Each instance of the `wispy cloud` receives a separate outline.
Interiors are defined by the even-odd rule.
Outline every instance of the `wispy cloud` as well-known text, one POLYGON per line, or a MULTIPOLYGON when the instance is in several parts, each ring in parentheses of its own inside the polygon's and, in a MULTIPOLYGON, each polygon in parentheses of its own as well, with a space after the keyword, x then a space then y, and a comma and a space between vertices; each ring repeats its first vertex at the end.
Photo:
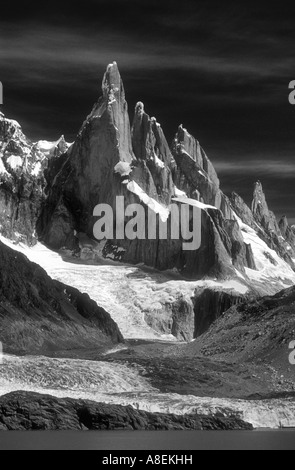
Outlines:
POLYGON ((270 176, 273 176, 278 179, 286 179, 295 180, 295 155, 293 161, 287 160, 281 160, 273 161, 265 159, 257 160, 252 160, 220 161, 215 161, 215 167, 217 171, 221 174, 226 175, 240 175, 241 173, 245 173, 250 176, 257 177, 257 178, 262 176, 266 178, 270 176))

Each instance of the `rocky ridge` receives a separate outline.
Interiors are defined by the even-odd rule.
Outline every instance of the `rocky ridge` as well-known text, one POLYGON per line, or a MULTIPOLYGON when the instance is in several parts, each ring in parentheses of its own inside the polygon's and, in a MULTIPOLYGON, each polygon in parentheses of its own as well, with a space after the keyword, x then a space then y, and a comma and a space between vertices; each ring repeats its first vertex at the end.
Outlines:
POLYGON ((44 177, 44 172, 47 167, 49 158, 53 157, 57 158, 69 148, 63 137, 56 142, 49 143, 45 141, 34 143, 29 140, 24 134, 20 125, 17 121, 6 118, 4 114, 0 112, 0 226, 1 234, 6 237, 19 242, 23 242, 30 245, 35 243, 37 239, 36 234, 36 224, 40 214, 42 204, 45 198, 45 193, 46 181, 44 177))
POLYGON ((97 305, 87 294, 82 294, 78 290, 57 281, 52 280, 40 266, 29 261, 24 255, 13 250, 0 242, 0 338, 5 348, 5 353, 24 354, 40 354, 65 349, 100 347, 104 348, 113 343, 122 342, 123 338, 116 324, 105 310, 97 305))
MULTIPOLYGON (((168 227, 171 216, 170 203, 201 208, 202 240, 201 247, 194 251, 183 251, 182 240, 174 240, 168 230, 168 240, 117 239, 115 235, 105 246, 104 255, 127 262, 136 263, 142 262, 161 270, 176 268, 184 275, 196 279, 207 277, 228 279, 237 277, 237 271, 245 276, 245 269, 257 269, 251 244, 245 241, 238 219, 253 228, 257 234, 293 268, 292 254, 293 250, 290 235, 288 239, 283 236, 273 214, 269 211, 261 186, 255 188, 252 211, 237 194, 228 197, 222 192, 216 171, 198 141, 180 126, 170 149, 160 124, 146 113, 142 102, 136 105, 132 127, 129 122, 128 110, 123 83, 116 62, 108 66, 102 85, 102 95, 82 126, 75 142, 64 158, 62 166, 58 168, 38 225, 38 231, 41 238, 47 245, 55 249, 78 246, 74 233, 81 232, 93 238, 93 226, 97 219, 93 215, 94 207, 100 203, 108 203, 116 213, 115 196, 125 196, 125 204, 140 203, 145 209, 153 210, 162 221, 168 220, 168 227)), ((129 219, 125 217, 125 225, 129 219)))

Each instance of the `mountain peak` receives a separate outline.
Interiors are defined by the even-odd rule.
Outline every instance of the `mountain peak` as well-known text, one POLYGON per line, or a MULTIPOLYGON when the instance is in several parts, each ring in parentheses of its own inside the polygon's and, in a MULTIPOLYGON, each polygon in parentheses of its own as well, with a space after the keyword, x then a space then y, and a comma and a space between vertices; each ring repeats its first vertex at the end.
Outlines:
POLYGON ((117 63, 113 62, 107 66, 107 68, 103 78, 102 87, 103 96, 108 99, 109 104, 112 104, 115 100, 117 101, 121 99, 125 99, 125 94, 123 84, 117 63))
POLYGON ((261 181, 259 180, 257 180, 254 185, 254 193, 260 191, 260 192, 264 192, 263 189, 263 185, 261 181))
POLYGON ((257 207, 257 205, 263 205, 265 209, 269 210, 268 209, 264 192, 262 184, 259 180, 254 184, 253 200, 252 207, 252 211, 255 212, 257 207))
POLYGON ((142 116, 145 112, 145 107, 143 102, 139 101, 140 102, 137 102, 135 109, 135 116, 142 116))

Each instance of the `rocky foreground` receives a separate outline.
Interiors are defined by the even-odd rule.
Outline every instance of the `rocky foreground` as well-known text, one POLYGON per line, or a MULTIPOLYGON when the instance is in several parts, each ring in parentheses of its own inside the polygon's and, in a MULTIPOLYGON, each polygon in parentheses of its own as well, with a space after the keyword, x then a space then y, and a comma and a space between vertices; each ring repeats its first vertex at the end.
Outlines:
POLYGON ((39 265, 32 263, 22 254, 13 250, 0 242, 0 338, 6 353, 23 354, 33 354, 41 351, 48 353, 58 349, 67 349, 97 347, 107 347, 124 340, 117 325, 106 311, 100 307, 86 294, 80 292, 74 288, 53 280, 47 274, 39 265))
POLYGON ((252 426, 242 420, 237 416, 225 417, 216 414, 210 417, 196 414, 180 416, 169 414, 152 413, 136 410, 130 406, 125 407, 117 405, 110 405, 83 400, 76 400, 67 398, 63 399, 54 398, 48 395, 40 395, 35 393, 19 392, 14 392, 0 398, 0 430, 123 430, 253 430, 252 426))
POLYGON ((232 307, 213 323, 208 331, 189 344, 175 345, 171 344, 163 345, 133 343, 129 348, 113 354, 108 360, 138 364, 146 370, 146 375, 155 387, 165 393, 189 394, 200 397, 222 397, 244 399, 263 398, 276 398, 285 393, 293 394, 295 389, 295 366, 290 363, 289 358, 291 354, 290 344, 295 340, 295 286, 280 292, 274 296, 269 296, 250 302, 248 301, 232 307))

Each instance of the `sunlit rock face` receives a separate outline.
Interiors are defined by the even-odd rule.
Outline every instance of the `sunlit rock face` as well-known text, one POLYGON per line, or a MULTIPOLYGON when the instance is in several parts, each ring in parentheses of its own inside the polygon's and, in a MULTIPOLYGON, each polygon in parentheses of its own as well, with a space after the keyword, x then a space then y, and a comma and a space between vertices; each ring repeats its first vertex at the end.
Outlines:
POLYGON ((93 210, 97 204, 102 203, 114 204, 116 195, 122 194, 120 176, 113 170, 120 161, 130 165, 134 158, 131 142, 130 126, 123 84, 116 64, 112 64, 108 67, 102 83, 102 96, 94 106, 92 111, 83 124, 75 142, 68 152, 68 157, 62 167, 56 167, 56 177, 49 193, 49 197, 41 218, 39 231, 41 232, 43 240, 50 246, 57 248, 74 244, 74 230, 93 235, 93 227, 94 223, 93 210))

